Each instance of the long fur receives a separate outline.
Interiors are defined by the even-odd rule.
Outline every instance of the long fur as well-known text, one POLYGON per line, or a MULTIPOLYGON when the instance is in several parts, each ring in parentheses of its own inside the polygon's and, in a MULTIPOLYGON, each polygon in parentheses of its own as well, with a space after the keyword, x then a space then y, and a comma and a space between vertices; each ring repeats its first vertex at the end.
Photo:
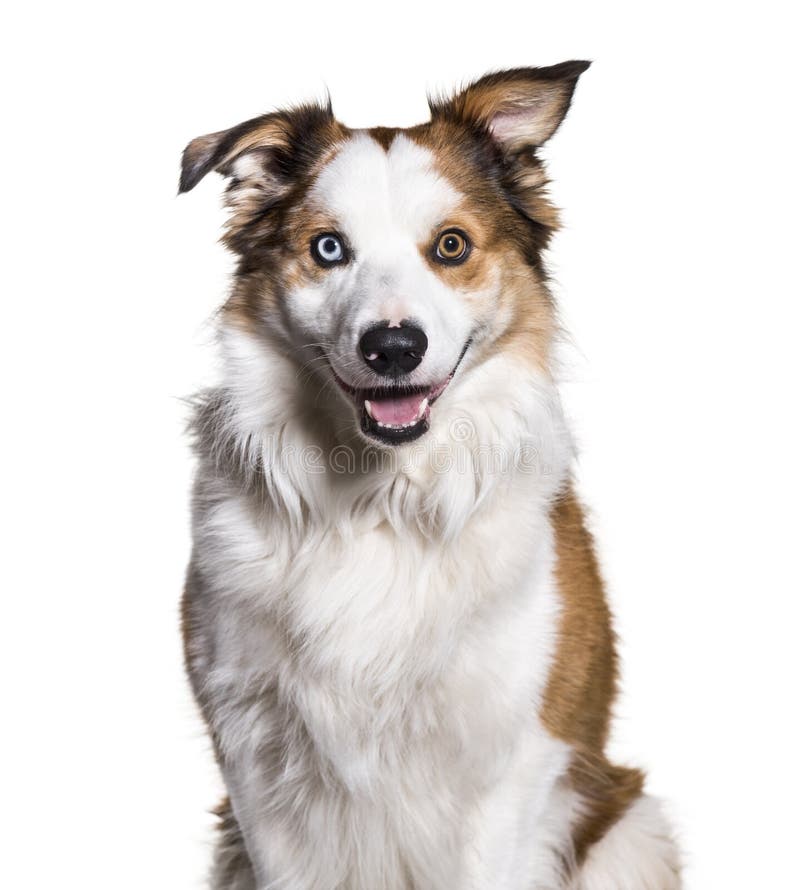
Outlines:
POLYGON ((656 804, 642 794, 642 774, 607 763, 604 752, 616 675, 610 619, 590 540, 570 484, 572 449, 550 367, 555 315, 540 256, 556 218, 542 190, 546 180, 534 151, 562 120, 585 62, 493 74, 433 109, 432 123, 409 131, 349 132, 324 108, 271 114, 191 142, 184 156, 184 190, 214 167, 230 178, 228 244, 240 255, 237 276, 219 325, 224 371, 218 387, 197 396, 193 431, 198 464, 193 503, 193 549, 184 599, 186 662, 193 689, 208 724, 230 799, 220 809, 220 836, 212 876, 213 890, 595 890, 606 887, 670 890, 679 886, 677 856, 656 804), (410 384, 439 394, 420 438, 398 447, 374 442, 363 424, 364 392, 377 385, 357 350, 357 337, 370 324, 404 324, 397 317, 425 327, 431 345, 410 384), (426 244, 449 218, 464 224, 476 241, 475 255, 461 268, 442 268, 426 244), (310 259, 309 240, 336 223, 359 261, 324 271, 310 259))

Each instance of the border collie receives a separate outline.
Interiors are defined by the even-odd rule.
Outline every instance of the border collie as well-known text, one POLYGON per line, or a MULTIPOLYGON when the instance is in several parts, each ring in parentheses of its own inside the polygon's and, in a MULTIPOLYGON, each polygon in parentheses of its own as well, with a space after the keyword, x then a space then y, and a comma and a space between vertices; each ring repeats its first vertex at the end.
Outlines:
POLYGON ((231 291, 218 318, 224 371, 219 386, 198 396, 193 429, 198 465, 193 502, 193 547, 183 605, 187 669, 227 787, 212 877, 213 890, 668 890, 680 887, 678 855, 657 801, 645 794, 640 771, 611 764, 604 754, 616 681, 615 639, 593 548, 570 478, 572 450, 552 372, 557 318, 542 256, 559 219, 547 196, 547 175, 538 151, 563 120, 586 62, 490 73, 451 97, 431 100, 429 122, 409 128, 349 129, 324 105, 310 104, 272 113, 193 140, 184 151, 180 191, 189 191, 212 169, 226 177, 229 214, 224 240, 238 262, 231 291))

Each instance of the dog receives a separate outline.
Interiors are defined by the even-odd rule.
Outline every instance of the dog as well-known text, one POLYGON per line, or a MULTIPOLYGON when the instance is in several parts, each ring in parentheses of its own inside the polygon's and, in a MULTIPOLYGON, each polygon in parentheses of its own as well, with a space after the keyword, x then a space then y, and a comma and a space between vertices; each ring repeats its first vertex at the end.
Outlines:
POLYGON ((542 254, 558 224, 538 150, 559 128, 587 62, 492 72, 451 96, 430 99, 430 121, 410 128, 350 129, 335 118, 328 101, 271 113, 191 141, 183 153, 180 192, 189 191, 212 170, 226 178, 229 215, 223 239, 237 260, 232 289, 218 317, 223 379, 197 397, 192 428, 198 467, 193 496, 193 548, 182 602, 186 665, 229 795, 219 809, 220 830, 210 881, 214 890, 669 890, 680 887, 679 855, 658 802, 643 791, 643 773, 610 763, 604 754, 617 673, 611 620, 589 533, 571 481, 572 448, 554 379, 553 353, 559 330, 542 254))

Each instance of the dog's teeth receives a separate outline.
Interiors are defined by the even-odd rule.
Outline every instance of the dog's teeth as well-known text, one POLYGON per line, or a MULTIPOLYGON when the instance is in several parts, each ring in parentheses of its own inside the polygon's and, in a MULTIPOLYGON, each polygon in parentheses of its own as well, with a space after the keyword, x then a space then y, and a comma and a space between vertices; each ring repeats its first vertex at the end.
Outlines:
POLYGON ((366 411, 370 418, 375 419, 372 410, 372 406, 370 400, 364 400, 364 406, 366 411))
POLYGON ((429 398, 425 397, 420 404, 417 414, 416 419, 422 418, 428 406, 428 399, 429 398))

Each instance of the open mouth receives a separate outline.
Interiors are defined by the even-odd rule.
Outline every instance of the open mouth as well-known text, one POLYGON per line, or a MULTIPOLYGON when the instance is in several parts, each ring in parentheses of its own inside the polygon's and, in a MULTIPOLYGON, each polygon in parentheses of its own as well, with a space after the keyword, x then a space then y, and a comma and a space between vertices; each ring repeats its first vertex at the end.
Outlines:
POLYGON ((452 380, 472 340, 468 339, 451 373, 442 381, 433 385, 409 386, 398 385, 369 388, 355 388, 348 385, 333 371, 337 383, 354 401, 359 412, 361 429, 364 434, 385 444, 397 445, 413 441, 429 430, 431 408, 452 380))

